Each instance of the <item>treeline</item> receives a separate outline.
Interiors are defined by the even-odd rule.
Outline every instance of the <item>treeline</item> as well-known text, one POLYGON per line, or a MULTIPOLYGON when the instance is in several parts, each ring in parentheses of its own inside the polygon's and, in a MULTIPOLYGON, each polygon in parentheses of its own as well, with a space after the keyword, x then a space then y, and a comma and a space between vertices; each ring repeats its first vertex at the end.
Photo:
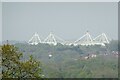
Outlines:
POLYGON ((28 55, 33 55, 33 57, 40 61, 41 61, 42 65, 43 74, 48 78, 84 78, 110 78, 108 77, 114 78, 118 77, 118 59, 116 56, 112 55, 105 56, 100 54, 113 54, 113 50, 114 52, 118 52, 119 42, 115 40, 114 40, 109 43, 111 44, 106 44, 106 46, 101 46, 97 45, 91 46, 76 46, 70 45, 72 46, 63 45, 59 44, 56 46, 45 44, 32 45, 19 43, 14 45, 20 49, 18 50, 24 53, 23 56, 22 60, 26 60, 29 59, 28 55), (95 58, 90 59, 86 60, 81 59, 89 54, 93 54, 100 55, 102 56, 98 56, 95 58), (52 55, 51 59, 50 57, 49 59, 49 55, 52 55))

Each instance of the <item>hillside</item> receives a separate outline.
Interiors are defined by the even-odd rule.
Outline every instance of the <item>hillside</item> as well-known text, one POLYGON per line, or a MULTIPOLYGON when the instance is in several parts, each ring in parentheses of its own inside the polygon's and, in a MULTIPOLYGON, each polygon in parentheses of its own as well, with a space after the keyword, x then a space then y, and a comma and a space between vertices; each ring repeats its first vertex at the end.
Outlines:
POLYGON ((117 41, 112 41, 112 42, 104 47, 102 46, 67 46, 59 44, 56 46, 44 44, 32 45, 20 43, 14 45, 19 48, 20 51, 24 53, 24 58, 21 60, 25 60, 29 57, 27 56, 32 54, 36 59, 37 59, 41 61, 43 65, 42 67, 44 75, 49 78, 61 78, 59 77, 68 78, 87 78, 85 77, 92 78, 112 78, 116 78, 118 74, 118 48, 117 44, 118 45, 117 41), (50 56, 51 55, 53 56, 50 56), (96 56, 93 56, 94 55, 96 56), (89 58, 86 58, 87 57, 89 58))

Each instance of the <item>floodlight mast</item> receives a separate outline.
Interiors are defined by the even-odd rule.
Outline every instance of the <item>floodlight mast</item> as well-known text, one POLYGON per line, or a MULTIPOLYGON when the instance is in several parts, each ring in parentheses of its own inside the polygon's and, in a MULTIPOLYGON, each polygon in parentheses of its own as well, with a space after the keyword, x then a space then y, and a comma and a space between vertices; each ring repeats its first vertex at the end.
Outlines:
POLYGON ((103 33, 97 36, 97 37, 92 40, 94 40, 94 44, 99 45, 105 46, 105 43, 109 44, 109 41, 105 33, 103 33))
POLYGON ((50 33, 46 39, 45 39, 43 43, 51 44, 56 45, 59 43, 63 44, 64 45, 65 40, 64 40, 61 38, 57 36, 51 32, 50 33))
POLYGON ((84 34, 84 35, 74 42, 74 45, 87 45, 85 46, 89 45, 92 45, 93 41, 91 36, 88 31, 84 34))
POLYGON ((109 44, 109 41, 105 33, 103 33, 99 35, 93 39, 92 38, 89 32, 87 31, 84 35, 75 41, 70 43, 66 43, 66 41, 61 38, 57 36, 51 32, 50 33, 46 39, 42 42, 41 39, 40 39, 38 34, 36 32, 28 42, 29 44, 34 45, 38 45, 36 44, 41 43, 53 45, 58 45, 56 44, 61 43, 63 45, 72 45, 73 43, 74 46, 79 45, 86 45, 84 46, 93 45, 100 45, 105 46, 105 44, 109 44))
POLYGON ((38 34, 37 33, 36 31, 35 33, 32 37, 28 42, 29 44, 34 45, 38 45, 36 44, 41 43, 41 39, 40 39, 38 34))
POLYGON ((104 43, 109 43, 108 39, 105 33, 102 33, 102 34, 105 38, 106 42, 104 43))
POLYGON ((50 44, 57 45, 57 42, 52 32, 50 32, 50 34, 48 36, 44 41, 44 43, 50 44))

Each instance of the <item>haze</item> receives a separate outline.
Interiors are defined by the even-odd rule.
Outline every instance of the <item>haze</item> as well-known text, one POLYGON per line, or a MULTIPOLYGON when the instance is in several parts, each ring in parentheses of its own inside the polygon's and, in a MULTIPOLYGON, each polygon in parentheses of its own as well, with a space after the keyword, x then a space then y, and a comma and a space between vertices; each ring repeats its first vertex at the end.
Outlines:
POLYGON ((11 2, 7 3, 3 2, 2 7, 2 27, 3 25, 2 34, 3 40, 11 40, 24 41, 28 41, 32 36, 35 32, 37 32, 42 40, 44 40, 48 35, 51 31, 56 35, 66 40, 75 40, 82 36, 88 30, 92 36, 93 38, 104 32, 110 39, 118 39, 118 7, 117 2, 84 2, 70 2, 57 2, 37 2, 39 3, 33 2, 11 2))

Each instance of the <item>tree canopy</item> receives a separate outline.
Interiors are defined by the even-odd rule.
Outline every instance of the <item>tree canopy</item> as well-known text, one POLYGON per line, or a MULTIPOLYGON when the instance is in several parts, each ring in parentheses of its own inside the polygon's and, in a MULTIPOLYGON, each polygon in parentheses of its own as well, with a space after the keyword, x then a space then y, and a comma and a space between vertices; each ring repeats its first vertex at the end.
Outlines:
POLYGON ((23 53, 19 52, 17 48, 13 45, 7 44, 6 44, 1 47, 2 63, 2 78, 41 78, 41 74, 42 72, 40 65, 41 67, 41 65, 40 61, 35 60, 32 55, 29 57, 29 60, 23 61, 20 59, 23 57, 23 53))

